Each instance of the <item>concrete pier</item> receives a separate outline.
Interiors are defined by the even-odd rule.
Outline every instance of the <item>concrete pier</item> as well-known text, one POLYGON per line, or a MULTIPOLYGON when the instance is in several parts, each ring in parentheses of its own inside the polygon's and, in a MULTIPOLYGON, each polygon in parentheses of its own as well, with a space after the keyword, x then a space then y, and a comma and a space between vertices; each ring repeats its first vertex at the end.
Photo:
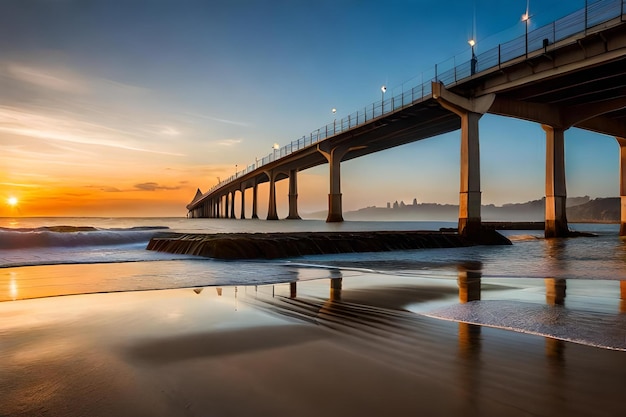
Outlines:
POLYGON ((269 183, 269 196, 267 220, 278 220, 277 208, 276 199, 275 176, 273 171, 269 171, 268 174, 270 180, 269 183))
POLYGON ((241 204, 240 219, 244 219, 246 218, 245 211, 245 189, 242 185, 241 191, 240 189, 241 197, 241 204))
POLYGON ((326 222, 343 222, 342 207, 341 183, 340 170, 340 166, 341 160, 349 150, 349 147, 343 146, 330 147, 330 145, 326 146, 318 145, 317 149, 327 160, 329 164, 329 178, 330 180, 328 200, 328 213, 326 222))
POLYGON ((253 190, 252 212, 251 218, 254 219, 258 219, 258 209, 257 211, 258 205, 258 184, 255 180, 255 182, 252 188, 253 190))
POLYGON ((495 100, 495 95, 491 94, 475 99, 470 99, 455 94, 449 91, 440 83, 432 82, 433 97, 442 107, 452 112, 461 118, 461 146, 460 177, 459 211, 458 230, 461 235, 471 237, 478 237, 481 233, 481 201, 480 178, 479 121, 483 114, 487 112, 495 100))
POLYGON ((564 133, 565 129, 552 127, 547 125, 541 125, 546 133, 546 169, 545 186, 546 190, 545 211, 545 238, 562 237, 567 237, 569 233, 566 214, 566 201, 567 195, 566 191, 565 170, 564 133))
MULTIPOLYGON (((233 198, 224 194, 254 187, 252 218, 258 218, 256 211, 256 184, 270 182, 268 219, 277 220, 275 182, 290 178, 288 219, 298 219, 296 173, 329 163, 328 222, 343 222, 340 167, 342 162, 461 129, 461 149, 458 228, 460 234, 469 236, 482 234, 479 122, 483 114, 511 117, 543 125, 547 139, 545 236, 550 237, 570 237, 565 209, 564 130, 574 127, 617 138, 620 145, 620 162, 625 159, 626 128, 623 121, 626 116, 626 97, 623 92, 624 68, 626 64, 626 23, 617 0, 614 7, 603 9, 602 16, 587 20, 587 12, 596 13, 595 5, 575 12, 568 17, 581 32, 546 33, 542 27, 532 32, 531 39, 543 39, 543 44, 533 41, 529 46, 527 37, 523 56, 514 54, 520 48, 519 37, 473 57, 442 72, 435 71, 435 82, 425 81, 383 102, 379 101, 309 133, 281 147, 273 147, 272 153, 203 193, 197 193, 187 207, 190 217, 231 217, 233 198), (474 68, 479 61, 481 68, 474 68)), ((621 235, 626 235, 626 168, 621 168, 620 196, 622 200, 621 235)))
POLYGON ((235 219, 236 218, 235 213, 235 195, 236 191, 231 191, 233 192, 229 193, 231 197, 230 196, 231 201, 230 212, 230 217, 231 219, 235 219))
POLYGON ((298 213, 297 198, 298 198, 297 181, 297 169, 293 169, 289 171, 289 213, 286 219, 301 219, 298 213))

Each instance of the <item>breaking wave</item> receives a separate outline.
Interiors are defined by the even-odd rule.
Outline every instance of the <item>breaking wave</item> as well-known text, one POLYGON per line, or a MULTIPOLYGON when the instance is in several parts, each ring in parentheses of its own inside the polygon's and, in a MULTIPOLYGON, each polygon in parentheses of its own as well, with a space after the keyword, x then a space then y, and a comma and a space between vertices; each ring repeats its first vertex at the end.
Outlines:
POLYGON ((0 228, 0 249, 50 248, 55 247, 105 246, 120 245, 138 243, 147 243, 157 232, 170 228, 158 226, 103 229, 87 226, 54 226, 50 227, 26 228, 17 229, 0 228))

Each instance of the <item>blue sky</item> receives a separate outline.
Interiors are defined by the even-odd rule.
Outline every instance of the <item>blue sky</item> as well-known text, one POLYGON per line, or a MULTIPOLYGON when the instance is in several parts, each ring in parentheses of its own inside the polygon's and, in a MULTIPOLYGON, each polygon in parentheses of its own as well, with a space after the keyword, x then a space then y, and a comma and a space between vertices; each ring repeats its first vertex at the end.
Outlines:
MULTIPOLYGON (((317 1, 62 0, 3 0, 0 4, 0 164, 0 197, 18 195, 26 215, 183 215, 198 186, 203 190, 271 152, 272 143, 286 144, 334 120, 333 107, 338 119, 380 99, 383 83, 391 94, 416 85, 439 63, 470 52, 467 40, 475 33, 477 51, 522 34, 527 0, 408 1, 317 1)), ((343 205, 346 210, 382 205, 394 200, 452 203, 458 202, 459 172, 459 131, 342 163, 343 205)), ((486 114, 480 122, 483 202, 499 204, 541 198, 544 194, 544 133, 539 125, 486 114)), ((568 195, 618 196, 618 146, 613 138, 570 128, 566 133, 566 160, 568 195)), ((300 212, 325 209, 328 191, 327 165, 299 173, 300 212)), ((529 3, 533 26, 543 24, 584 6, 584 1, 542 0, 529 3)), ((286 215, 286 183, 279 186, 279 215, 286 215)))

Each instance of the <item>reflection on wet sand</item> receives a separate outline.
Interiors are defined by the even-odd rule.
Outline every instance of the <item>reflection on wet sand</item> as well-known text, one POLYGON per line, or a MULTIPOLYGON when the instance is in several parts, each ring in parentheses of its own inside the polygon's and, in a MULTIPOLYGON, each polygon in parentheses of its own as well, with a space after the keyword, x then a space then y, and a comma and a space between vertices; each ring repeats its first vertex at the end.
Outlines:
POLYGON ((482 262, 465 262, 458 265, 457 269, 458 273, 457 281, 459 290, 459 299, 461 303, 466 303, 472 301, 476 301, 481 299, 481 286, 482 266, 482 262))
POLYGON ((625 313, 626 313, 626 281, 620 281, 620 312, 625 313))
POLYGON ((341 301, 342 285, 343 279, 341 276, 341 270, 334 270, 337 272, 331 272, 330 287, 330 301, 341 301))
POLYGON ((546 296, 546 303, 549 305, 559 305, 561 306, 565 304, 566 290, 566 279, 558 278, 545 278, 546 296))

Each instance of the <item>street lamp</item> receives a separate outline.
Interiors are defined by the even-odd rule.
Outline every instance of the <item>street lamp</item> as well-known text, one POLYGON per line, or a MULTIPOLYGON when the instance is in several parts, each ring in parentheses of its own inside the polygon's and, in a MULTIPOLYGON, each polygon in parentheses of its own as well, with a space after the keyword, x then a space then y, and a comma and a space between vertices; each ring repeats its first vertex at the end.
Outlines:
MULTIPOLYGON (((333 121, 333 134, 337 133, 336 132, 336 117, 333 121)), ((335 109, 337 108, 332 108, 331 112, 332 112, 333 115, 335 115, 337 110, 335 109)))
POLYGON ((474 75, 476 71, 476 67, 477 59, 475 54, 475 50, 474 48, 476 43, 474 39, 471 39, 467 41, 471 48, 471 75, 474 75))
POLYGON ((525 53, 527 59, 528 57, 528 28, 530 17, 529 13, 527 8, 526 13, 522 15, 522 20, 525 24, 525 53))
POLYGON ((236 168, 235 173, 235 178, 237 178, 238 171, 237 167, 238 169, 238 164, 236 164, 235 167, 236 168))
POLYGON ((272 147, 273 150, 274 160, 276 160, 276 152, 280 147, 278 143, 274 143, 272 147))
POLYGON ((381 105, 382 107, 381 114, 384 113, 384 95, 387 90, 387 87, 384 85, 382 85, 381 88, 381 94, 382 92, 381 101, 381 105))

